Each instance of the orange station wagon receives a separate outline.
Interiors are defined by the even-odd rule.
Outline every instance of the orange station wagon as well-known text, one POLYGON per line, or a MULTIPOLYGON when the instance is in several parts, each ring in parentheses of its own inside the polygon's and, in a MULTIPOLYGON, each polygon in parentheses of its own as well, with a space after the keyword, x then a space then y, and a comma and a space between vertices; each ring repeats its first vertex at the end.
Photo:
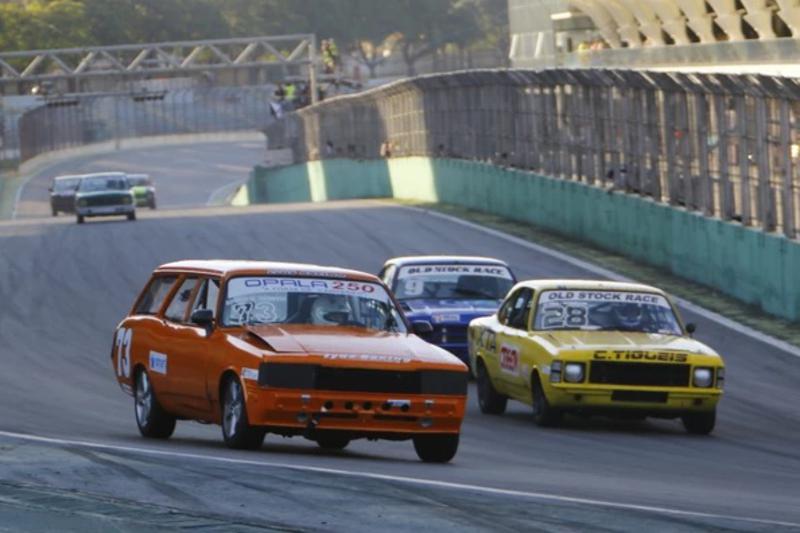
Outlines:
POLYGON ((300 264, 246 261, 201 260, 170 263, 157 268, 127 317, 119 324, 114 337, 112 359, 118 382, 134 398, 136 421, 143 437, 170 438, 178 418, 221 424, 225 444, 236 449, 259 449, 266 433, 305 437, 328 449, 342 449, 356 438, 403 440, 413 439, 415 450, 422 461, 448 462, 457 451, 467 392, 467 367, 456 357, 413 334, 431 330, 428 322, 409 324, 386 286, 375 276, 355 271, 300 264))

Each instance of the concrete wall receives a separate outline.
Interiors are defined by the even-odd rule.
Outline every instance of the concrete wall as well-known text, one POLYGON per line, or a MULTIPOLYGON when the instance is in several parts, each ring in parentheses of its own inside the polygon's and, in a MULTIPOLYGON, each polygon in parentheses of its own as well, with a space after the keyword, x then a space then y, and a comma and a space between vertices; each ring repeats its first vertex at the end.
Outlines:
POLYGON ((458 160, 411 157, 386 160, 357 161, 342 159, 319 161, 273 169, 255 168, 250 182, 240 191, 235 204, 321 201, 355 198, 388 197, 454 204, 537 225, 668 270, 684 278, 704 284, 776 315, 792 320, 800 320, 800 243, 775 234, 768 234, 635 196, 608 192, 600 188, 517 170, 508 170, 487 164, 458 160))

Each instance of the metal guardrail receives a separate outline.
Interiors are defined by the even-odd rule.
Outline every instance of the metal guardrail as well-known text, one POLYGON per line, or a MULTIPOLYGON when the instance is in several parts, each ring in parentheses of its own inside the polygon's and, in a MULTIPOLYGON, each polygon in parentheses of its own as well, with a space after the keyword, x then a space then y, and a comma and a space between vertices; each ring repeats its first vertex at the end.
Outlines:
POLYGON ((292 114, 272 126, 267 132, 272 145, 292 146, 297 161, 336 157, 370 158, 413 155, 484 160, 648 197, 655 201, 692 210, 795 238, 799 225, 800 181, 795 170, 800 154, 800 80, 763 76, 705 75, 616 70, 537 70, 480 70, 412 78, 357 95, 335 98, 292 114))

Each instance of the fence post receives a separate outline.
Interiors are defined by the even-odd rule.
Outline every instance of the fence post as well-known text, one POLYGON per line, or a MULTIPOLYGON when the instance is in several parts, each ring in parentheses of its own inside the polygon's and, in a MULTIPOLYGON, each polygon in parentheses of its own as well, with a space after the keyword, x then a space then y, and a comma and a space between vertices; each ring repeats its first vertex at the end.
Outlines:
POLYGON ((696 140, 698 151, 699 169, 700 201, 703 214, 711 217, 714 213, 713 181, 709 171, 709 153, 708 149, 709 129, 709 124, 708 101, 705 94, 699 93, 695 93, 695 111, 697 127, 696 140))
POLYGON ((755 98, 756 129, 755 142, 755 154, 758 171, 757 206, 757 216, 764 231, 772 231, 774 227, 774 218, 771 199, 769 149, 768 143, 767 106, 766 98, 760 95, 755 98))
POLYGON ((780 99, 780 127, 783 180, 782 187, 782 209, 783 231, 785 236, 791 239, 796 237, 794 194, 793 188, 794 178, 794 173, 792 161, 791 120, 790 105, 789 101, 785 99, 780 99))

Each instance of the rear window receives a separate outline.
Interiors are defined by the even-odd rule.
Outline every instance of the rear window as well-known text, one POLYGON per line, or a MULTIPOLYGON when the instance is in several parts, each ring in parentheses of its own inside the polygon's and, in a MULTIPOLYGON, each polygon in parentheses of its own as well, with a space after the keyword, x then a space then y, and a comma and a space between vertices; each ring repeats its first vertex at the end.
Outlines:
POLYGON ((61 179, 55 180, 53 190, 61 192, 65 191, 74 190, 78 185, 80 181, 80 178, 75 178, 71 179, 61 179))
POLYGON ((158 313, 173 285, 177 281, 177 276, 160 276, 152 279, 145 292, 140 299, 135 308, 135 314, 153 315, 158 313))

